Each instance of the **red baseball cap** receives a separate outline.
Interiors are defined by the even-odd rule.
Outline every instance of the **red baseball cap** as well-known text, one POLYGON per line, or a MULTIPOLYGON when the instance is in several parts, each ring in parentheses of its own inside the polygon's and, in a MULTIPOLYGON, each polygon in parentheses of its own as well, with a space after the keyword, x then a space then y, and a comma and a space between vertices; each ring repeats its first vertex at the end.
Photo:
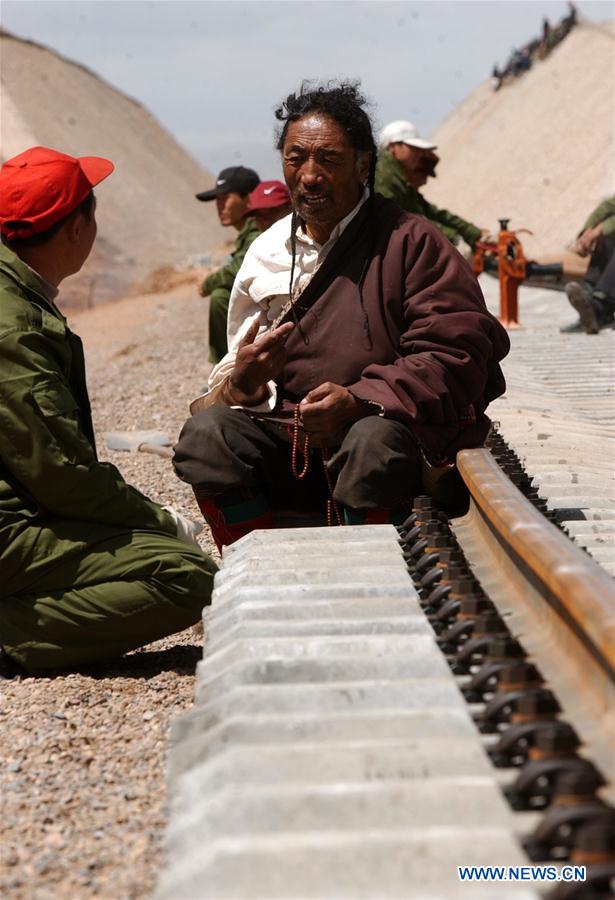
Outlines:
POLYGON ((30 237, 45 231, 68 215, 87 197, 91 190, 114 170, 114 164, 105 158, 93 157, 76 158, 52 149, 38 146, 29 149, 5 162, 0 169, 0 231, 10 239, 30 237))
POLYGON ((290 203, 290 196, 287 187, 280 181, 273 180, 261 182, 249 195, 247 210, 249 212, 265 209, 275 208, 290 203))

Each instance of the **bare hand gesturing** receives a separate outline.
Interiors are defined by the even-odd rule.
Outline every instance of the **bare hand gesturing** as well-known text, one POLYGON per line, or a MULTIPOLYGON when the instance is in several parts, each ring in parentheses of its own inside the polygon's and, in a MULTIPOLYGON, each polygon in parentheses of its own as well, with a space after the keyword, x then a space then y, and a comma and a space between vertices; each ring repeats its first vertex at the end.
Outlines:
POLYGON ((257 319, 250 327, 239 343, 234 368, 230 376, 230 388, 235 401, 244 405, 253 405, 263 401, 267 393, 266 386, 267 382, 276 378, 283 368, 286 359, 285 342, 294 327, 293 323, 285 323, 276 329, 272 330, 257 338, 260 325, 257 319))

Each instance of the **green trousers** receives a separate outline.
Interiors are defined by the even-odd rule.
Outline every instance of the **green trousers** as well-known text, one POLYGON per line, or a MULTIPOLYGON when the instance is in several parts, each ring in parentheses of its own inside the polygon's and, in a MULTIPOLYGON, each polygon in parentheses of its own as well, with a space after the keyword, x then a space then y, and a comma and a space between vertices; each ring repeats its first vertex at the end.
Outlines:
POLYGON ((214 364, 218 363, 228 352, 227 337, 227 325, 230 291, 225 288, 216 288, 209 297, 209 361, 214 364))
POLYGON ((21 568, 0 587, 0 645, 29 671, 36 673, 50 668, 71 666, 111 658, 194 624, 200 619, 202 608, 210 602, 216 565, 196 549, 168 534, 151 531, 130 531, 87 523, 63 522, 49 528, 41 528, 33 547, 44 549, 43 553, 33 552, 21 568))

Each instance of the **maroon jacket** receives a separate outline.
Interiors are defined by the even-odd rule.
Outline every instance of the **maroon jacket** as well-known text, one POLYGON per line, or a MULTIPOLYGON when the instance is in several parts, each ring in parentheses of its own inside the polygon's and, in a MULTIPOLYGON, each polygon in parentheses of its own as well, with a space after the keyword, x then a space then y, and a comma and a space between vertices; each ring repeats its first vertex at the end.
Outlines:
POLYGON ((432 463, 453 457, 459 448, 482 445, 490 424, 484 412, 489 402, 503 393, 506 385, 499 364, 510 348, 507 332, 487 310, 478 284, 468 265, 439 230, 422 217, 406 213, 392 201, 375 194, 357 213, 294 306, 300 318, 300 329, 294 329, 287 342, 287 363, 277 380, 280 410, 300 401, 308 391, 327 381, 346 386, 356 397, 382 405, 385 416, 407 424, 432 463))

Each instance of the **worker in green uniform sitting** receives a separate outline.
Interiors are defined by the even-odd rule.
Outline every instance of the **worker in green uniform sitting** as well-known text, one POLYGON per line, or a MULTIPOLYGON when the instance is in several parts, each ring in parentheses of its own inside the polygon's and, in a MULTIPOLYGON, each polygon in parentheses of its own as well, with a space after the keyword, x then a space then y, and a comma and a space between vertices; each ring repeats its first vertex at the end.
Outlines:
POLYGON ((573 250, 583 257, 590 257, 588 268, 582 282, 570 282, 566 284, 565 289, 569 301, 579 314, 578 322, 560 329, 563 332, 583 331, 589 334, 596 334, 604 327, 612 325, 615 320, 615 195, 604 199, 590 214, 576 240, 573 250))
POLYGON ((204 201, 215 200, 220 221, 223 226, 231 226, 239 232, 234 248, 226 265, 210 275, 203 281, 200 291, 201 295, 209 298, 209 361, 216 364, 228 353, 227 338, 227 323, 230 294, 236 275, 240 268, 248 248, 252 242, 261 232, 254 219, 248 216, 248 195, 260 182, 259 176, 251 169, 238 166, 222 170, 217 178, 215 188, 196 194, 197 199, 204 201))
POLYGON ((204 605, 209 604, 215 567, 189 539, 191 523, 172 510, 165 510, 126 483, 115 466, 98 461, 86 384, 82 342, 69 328, 55 301, 61 280, 80 270, 90 253, 96 234, 94 187, 114 170, 111 161, 95 157, 76 158, 37 146, 4 163, 0 172, 0 555, 0 676, 20 666, 33 673, 112 657, 197 623, 204 605))
POLYGON ((480 236, 489 232, 444 209, 429 203, 418 191, 435 172, 438 159, 435 153, 436 145, 419 137, 416 127, 410 122, 401 120, 389 123, 379 135, 379 153, 376 170, 375 190, 384 196, 392 199, 407 212, 418 214, 432 221, 452 243, 457 243, 460 236, 472 249, 480 236))

